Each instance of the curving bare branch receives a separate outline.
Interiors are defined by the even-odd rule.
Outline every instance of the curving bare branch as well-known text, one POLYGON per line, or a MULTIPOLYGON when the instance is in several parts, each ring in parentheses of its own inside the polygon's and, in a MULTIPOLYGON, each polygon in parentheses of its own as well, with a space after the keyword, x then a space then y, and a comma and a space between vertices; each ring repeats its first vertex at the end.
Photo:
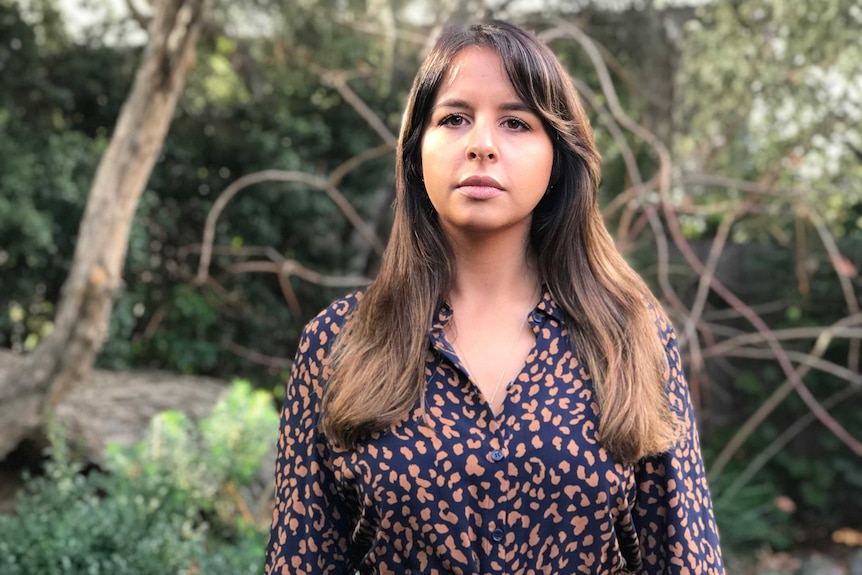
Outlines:
POLYGON ((645 201, 645 194, 656 185, 651 181, 649 185, 645 185, 630 147, 619 125, 624 126, 635 133, 628 124, 635 124, 622 112, 610 75, 598 49, 576 26, 564 25, 559 27, 550 29, 540 34, 540 38, 546 42, 561 38, 575 38, 588 53, 601 79, 602 90, 608 102, 609 111, 599 104, 594 92, 581 81, 573 79, 579 92, 596 111, 608 129, 623 156, 627 171, 633 185, 632 191, 647 216, 655 237, 658 260, 658 280, 664 297, 681 316, 688 315, 688 310, 679 298, 669 280, 668 267, 669 258, 666 237, 662 224, 654 207, 645 201))
MULTIPOLYGON (((800 418, 753 458, 746 467, 719 496, 720 501, 732 499, 754 476, 773 457, 794 438, 818 418, 810 412, 800 418)), ((834 394, 822 402, 824 409, 831 409, 862 391, 862 387, 848 387, 834 394)))
MULTIPOLYGON (((862 386, 862 375, 855 371, 836 363, 821 359, 818 355, 792 350, 787 350, 788 357, 800 365, 823 372, 844 380, 854 386, 862 386)), ((724 353, 722 357, 735 357, 772 360, 774 356, 770 350, 762 348, 751 348, 744 347, 724 353)), ((855 330, 858 335, 862 330, 855 330)))
MULTIPOLYGON (((630 118, 621 107, 611 78, 606 65, 595 43, 575 25, 563 23, 542 35, 545 40, 567 36, 578 42, 590 59, 597 74, 612 115, 619 124, 637 136, 650 146, 659 162, 657 180, 662 210, 671 237, 690 267, 697 273, 703 276, 708 271, 683 236, 670 194, 672 179, 672 158, 670 152, 663 142, 650 131, 630 118)), ((709 285, 712 290, 740 313, 764 338, 780 367, 797 393, 811 411, 827 428, 856 454, 862 457, 862 443, 854 437, 820 405, 792 365, 787 353, 762 318, 730 290, 714 277, 710 277, 709 285)))
POLYGON ((337 186, 346 175, 366 162, 382 157, 394 151, 394 144, 387 143, 365 151, 347 160, 335 169, 332 172, 327 179, 331 186, 337 186))
MULTIPOLYGON (((823 337, 859 337, 862 333, 862 329, 851 327, 857 325, 862 325, 862 314, 855 314, 843 318, 834 324, 827 326, 821 326, 790 328, 778 330, 772 330, 772 337, 779 340, 816 339, 823 337)), ((724 355, 737 348, 749 345, 766 342, 766 336, 758 332, 741 334, 704 349, 704 357, 724 355)))
MULTIPOLYGON (((774 391, 743 424, 721 451, 711 467, 710 472, 711 477, 722 472, 733 456, 754 431, 794 389, 792 382, 788 379, 774 391)), ((805 328, 795 328, 771 332, 772 337, 778 339, 816 338, 815 344, 808 355, 815 360, 822 357, 834 337, 840 337, 852 326, 862 324, 862 314, 844 318, 829 327, 805 328)), ((752 343, 764 342, 765 336, 761 333, 739 335, 704 351, 706 356, 710 353, 729 355, 733 349, 752 343)), ((798 378, 804 377, 811 368, 810 362, 800 365, 795 372, 798 378)))
MULTIPOLYGON (((822 218, 813 207, 806 206, 805 213, 817 232, 829 256, 830 262, 837 275, 850 314, 858 314, 860 310, 858 299, 850 279, 851 275, 855 275, 856 271, 848 261, 841 253, 833 236, 827 228, 822 218)), ((848 364, 852 370, 859 372, 860 356, 860 339, 853 338, 850 342, 850 347, 848 357, 848 364)))
POLYGON ((212 254, 212 248, 215 235, 215 226, 220 215, 228 203, 242 190, 253 185, 268 181, 274 181, 300 183, 325 192, 328 197, 336 204, 348 220, 367 241, 372 244, 377 252, 382 254, 384 247, 383 243, 374 231, 361 218, 353 207, 330 181, 306 172, 273 170, 265 170, 244 176, 235 181, 220 194, 207 216, 201 250, 201 256, 198 271, 195 282, 199 284, 206 281, 212 254))
POLYGON ((133 20, 139 25, 142 30, 148 30, 152 16, 144 14, 137 6, 134 0, 125 0, 125 4, 128 9, 133 20))
POLYGON ((290 359, 263 354, 235 343, 231 342, 224 343, 224 348, 238 356, 257 364, 272 368, 285 369, 290 369, 294 363, 290 359))
POLYGON ((347 84, 347 79, 353 73, 339 72, 326 70, 313 65, 313 70, 325 84, 335 89, 350 106, 361 116, 386 144, 394 147, 397 142, 397 138, 381 119, 347 84))
POLYGON ((701 276, 690 314, 685 318, 683 329, 690 346, 691 360, 691 368, 694 373, 705 373, 705 365, 696 331, 696 325, 700 321, 710 289, 710 286, 732 226, 737 218, 737 212, 729 212, 722 221, 717 231, 710 250, 704 272, 701 276))
POLYGON ((370 279, 360 276, 325 275, 307 268, 295 260, 286 260, 280 263, 259 261, 239 263, 231 265, 229 270, 234 273, 265 272, 274 273, 288 277, 297 276, 311 283, 326 287, 343 287, 362 286, 370 283, 370 279))

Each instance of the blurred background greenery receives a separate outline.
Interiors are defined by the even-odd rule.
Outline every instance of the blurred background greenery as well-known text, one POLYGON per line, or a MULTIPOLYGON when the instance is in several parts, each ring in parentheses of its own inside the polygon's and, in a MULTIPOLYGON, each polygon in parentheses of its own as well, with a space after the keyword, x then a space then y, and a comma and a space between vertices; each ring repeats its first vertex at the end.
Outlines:
MULTIPOLYGON (((855 0, 582 0, 514 1, 380 0, 213 0, 197 44, 197 60, 133 222, 123 277, 97 368, 118 372, 149 370, 235 381, 211 415, 199 421, 174 410, 157 416, 136 443, 111 447, 98 462, 69 450, 65 429, 48 424, 44 441, 24 444, 5 461, 6 476, 30 473, 16 503, 0 519, 0 573, 258 573, 268 526, 276 414, 300 329, 317 311, 373 274, 380 254, 322 190, 271 174, 238 193, 224 208, 214 228, 213 255, 204 280, 198 270, 206 220, 218 197, 241 177, 271 169, 327 178, 359 153, 378 150, 338 180, 337 189, 379 237, 386 238, 393 181, 392 143, 414 72, 442 24, 490 16, 515 20, 543 34, 572 74, 590 111, 604 159, 602 197, 608 223, 628 258, 655 288, 679 330, 701 423, 703 444, 724 544, 736 573, 774 553, 819 551, 842 558, 862 544, 859 495, 862 491, 862 461, 854 448, 862 434, 859 363, 862 230, 862 2, 855 0), (816 420, 777 361, 783 352, 829 415, 816 420)), ((147 33, 129 11, 149 12, 141 0, 0 0, 0 348, 16 355, 30 353, 50 333, 95 169, 134 77, 147 33)))

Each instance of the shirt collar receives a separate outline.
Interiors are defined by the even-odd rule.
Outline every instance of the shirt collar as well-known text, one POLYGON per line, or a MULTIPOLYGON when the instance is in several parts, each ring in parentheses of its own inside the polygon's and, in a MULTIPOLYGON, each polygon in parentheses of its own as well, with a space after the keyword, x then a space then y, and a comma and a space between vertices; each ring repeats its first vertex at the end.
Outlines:
POLYGON ((444 301, 439 308, 432 324, 432 332, 437 333, 441 333, 451 319, 453 312, 448 303, 444 301))
POLYGON ((536 309, 551 317, 552 317, 562 324, 565 324, 565 314, 553 298, 547 286, 543 286, 543 292, 542 297, 537 305, 536 309))
MULTIPOLYGON (((543 285, 542 295, 534 310, 544 314, 555 319, 563 325, 565 322, 565 314, 556 302, 547 287, 543 285)), ((448 303, 444 301, 441 305, 432 323, 432 333, 438 334, 441 333, 452 317, 453 312, 448 303)))

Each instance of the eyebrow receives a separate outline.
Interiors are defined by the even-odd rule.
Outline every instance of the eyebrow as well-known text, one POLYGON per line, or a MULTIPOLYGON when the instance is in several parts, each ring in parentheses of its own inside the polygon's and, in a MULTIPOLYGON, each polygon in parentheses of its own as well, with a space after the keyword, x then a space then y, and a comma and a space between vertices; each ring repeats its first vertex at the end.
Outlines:
MULTIPOLYGON (((443 108, 472 109, 472 107, 467 101, 456 99, 450 99, 439 102, 433 108, 443 108)), ((534 110, 522 102, 518 101, 514 102, 509 102, 500 106, 501 111, 513 111, 531 113, 535 113, 534 110)))

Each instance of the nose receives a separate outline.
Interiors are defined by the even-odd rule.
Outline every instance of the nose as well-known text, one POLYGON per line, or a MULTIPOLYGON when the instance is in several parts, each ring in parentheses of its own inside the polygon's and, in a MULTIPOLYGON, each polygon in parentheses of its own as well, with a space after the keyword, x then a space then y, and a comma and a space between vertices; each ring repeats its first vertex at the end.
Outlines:
POLYGON ((499 155, 493 129, 487 122, 477 121, 470 131, 469 138, 466 149, 466 155, 469 160, 494 160, 498 159, 499 155))

